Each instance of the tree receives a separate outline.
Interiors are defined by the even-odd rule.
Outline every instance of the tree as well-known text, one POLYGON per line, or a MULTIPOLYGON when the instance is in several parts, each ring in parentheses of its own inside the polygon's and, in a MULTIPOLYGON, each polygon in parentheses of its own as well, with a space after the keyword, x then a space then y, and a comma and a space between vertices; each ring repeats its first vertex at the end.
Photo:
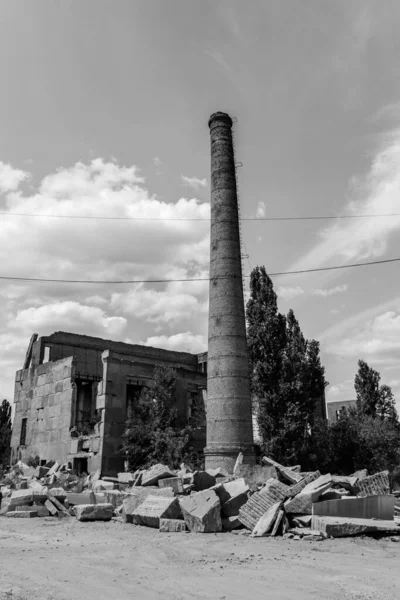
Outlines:
POLYGON ((130 407, 125 432, 123 436, 123 450, 131 470, 148 467, 159 462, 166 464, 172 468, 177 468, 183 460, 193 464, 198 461, 197 455, 190 445, 191 433, 191 426, 179 422, 177 411, 174 405, 174 395, 176 372, 171 368, 161 366, 154 369, 154 386, 138 392, 130 407))
POLYGON ((8 465, 10 458, 10 449, 12 429, 11 418, 11 406, 9 402, 4 398, 0 407, 0 465, 8 465))
POLYGON ((325 383, 324 372, 319 356, 319 343, 314 340, 306 340, 292 309, 286 317, 277 312, 277 297, 271 280, 263 267, 256 267, 251 274, 250 287, 250 298, 247 305, 246 315, 248 326, 247 334, 249 351, 252 395, 256 397, 256 404, 258 408, 258 423, 264 451, 276 459, 288 463, 297 462, 306 451, 309 442, 310 430, 314 423, 314 416, 316 401, 324 392, 325 383))
POLYGON ((355 388, 357 396, 357 409, 359 413, 374 418, 389 419, 397 421, 398 416, 395 406, 395 400, 391 388, 386 385, 380 385, 380 374, 372 368, 363 360, 358 360, 358 371, 355 377, 355 388))

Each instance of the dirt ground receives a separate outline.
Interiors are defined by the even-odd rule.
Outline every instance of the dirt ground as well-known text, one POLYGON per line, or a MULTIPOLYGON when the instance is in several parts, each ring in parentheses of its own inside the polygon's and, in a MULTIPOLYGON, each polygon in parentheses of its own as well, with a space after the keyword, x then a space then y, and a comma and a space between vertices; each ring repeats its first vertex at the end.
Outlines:
POLYGON ((284 599, 398 600, 400 596, 400 544, 387 539, 356 538, 316 541, 298 541, 279 538, 251 538, 243 534, 224 533, 218 534, 163 533, 153 529, 125 524, 116 518, 108 523, 81 523, 72 518, 67 520, 47 519, 18 520, 2 517, 0 521, 0 600, 128 600, 179 600, 196 599, 233 600, 284 599))

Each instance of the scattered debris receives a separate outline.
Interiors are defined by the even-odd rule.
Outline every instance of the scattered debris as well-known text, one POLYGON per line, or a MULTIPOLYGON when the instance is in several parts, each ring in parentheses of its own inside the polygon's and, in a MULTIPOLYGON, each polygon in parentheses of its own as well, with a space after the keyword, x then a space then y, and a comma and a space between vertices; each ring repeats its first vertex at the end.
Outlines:
POLYGON ((125 522, 157 528, 163 532, 228 532, 250 534, 254 537, 261 537, 282 535, 294 540, 321 541, 327 538, 360 535, 391 535, 394 541, 400 541, 400 492, 390 493, 389 476, 387 471, 368 476, 365 470, 356 472, 351 476, 301 472, 300 466, 286 467, 267 457, 263 458, 263 465, 243 465, 243 457, 239 455, 232 475, 221 468, 192 472, 184 463, 175 471, 162 463, 131 473, 119 473, 117 477, 100 477, 100 471, 94 476, 76 476, 68 466, 52 461, 35 469, 19 461, 0 481, 0 516, 15 518, 49 517, 58 518, 75 516, 79 521, 111 520, 114 515, 125 522))

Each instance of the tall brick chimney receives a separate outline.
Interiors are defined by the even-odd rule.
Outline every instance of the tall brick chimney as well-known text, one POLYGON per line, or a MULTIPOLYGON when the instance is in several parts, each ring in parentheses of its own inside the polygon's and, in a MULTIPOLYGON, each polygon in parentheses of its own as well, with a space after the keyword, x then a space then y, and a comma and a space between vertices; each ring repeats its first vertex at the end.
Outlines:
POLYGON ((246 338, 237 195, 232 134, 232 121, 228 114, 218 112, 211 115, 209 122, 211 141, 211 228, 209 314, 207 385, 207 445, 204 451, 206 468, 215 468, 221 466, 232 472, 238 453, 242 451, 245 463, 255 463, 253 439, 248 353, 246 338))

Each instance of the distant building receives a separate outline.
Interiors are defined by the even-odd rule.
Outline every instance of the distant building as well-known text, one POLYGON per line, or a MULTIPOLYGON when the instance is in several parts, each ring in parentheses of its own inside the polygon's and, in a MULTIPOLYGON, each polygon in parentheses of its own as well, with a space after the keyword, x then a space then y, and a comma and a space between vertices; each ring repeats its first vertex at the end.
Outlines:
POLYGON ((341 418, 341 414, 346 410, 350 408, 355 408, 357 403, 356 399, 352 399, 348 400, 333 402, 327 402, 326 406, 327 410, 328 422, 331 423, 337 422, 341 418))
POLYGON ((152 387, 155 366, 167 366, 176 369, 175 404, 181 424, 189 422, 195 427, 194 446, 201 450, 205 447, 206 431, 204 399, 207 382, 205 356, 144 346, 111 341, 83 335, 62 332, 58 332, 46 337, 32 336, 23 368, 16 373, 14 402, 15 408, 11 446, 13 462, 19 459, 26 461, 29 457, 38 457, 42 464, 53 458, 60 463, 71 462, 75 471, 93 473, 99 470, 102 475, 113 475, 124 470, 124 457, 121 452, 122 438, 130 405, 144 389, 152 387))

